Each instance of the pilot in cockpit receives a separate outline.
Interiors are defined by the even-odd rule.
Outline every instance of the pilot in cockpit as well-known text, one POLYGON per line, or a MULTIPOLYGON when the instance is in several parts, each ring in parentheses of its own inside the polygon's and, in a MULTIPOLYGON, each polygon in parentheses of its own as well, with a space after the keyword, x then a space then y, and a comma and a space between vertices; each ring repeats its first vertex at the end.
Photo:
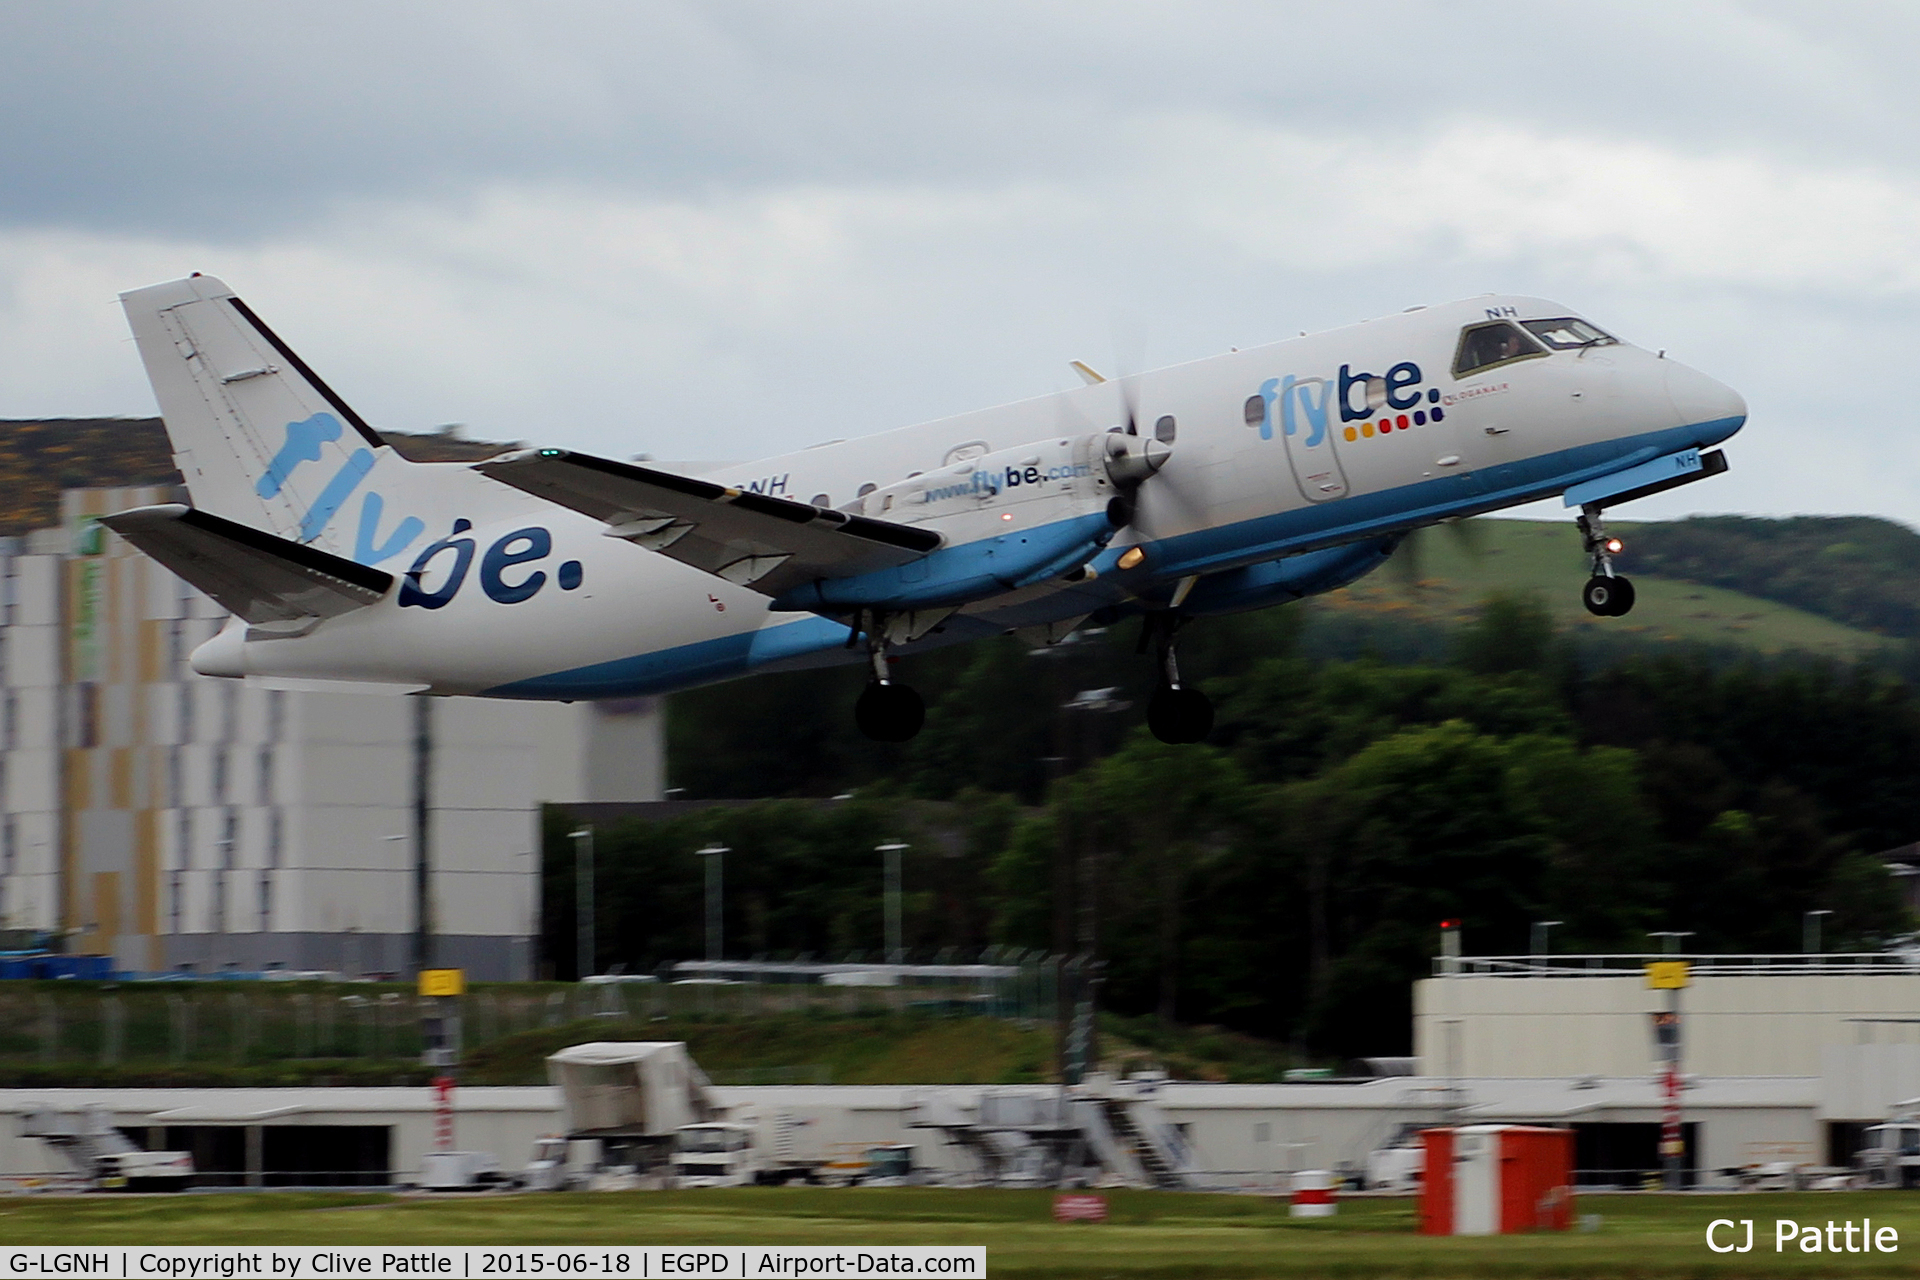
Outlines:
POLYGON ((1516 326, 1504 321, 1471 327, 1465 331, 1455 368, 1455 377, 1512 360, 1542 353, 1542 348, 1516 326))

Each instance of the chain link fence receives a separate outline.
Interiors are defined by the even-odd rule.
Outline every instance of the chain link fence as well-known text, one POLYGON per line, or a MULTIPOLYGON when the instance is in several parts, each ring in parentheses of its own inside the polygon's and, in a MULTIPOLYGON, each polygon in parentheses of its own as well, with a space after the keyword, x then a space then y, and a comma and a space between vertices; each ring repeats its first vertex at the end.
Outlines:
MULTIPOLYGON (((216 980, 168 981, 100 986, 67 982, 0 982, 0 1067, 172 1067, 241 1066, 304 1060, 418 1063, 424 1047, 421 1024, 432 1003, 407 989, 366 984, 216 980)), ((992 1017, 1041 1026, 1056 1019, 1064 964, 1056 956, 991 947, 980 962, 1004 971, 996 976, 839 985, 804 978, 796 969, 810 960, 746 962, 766 966, 750 980, 711 977, 676 981, 669 965, 652 982, 619 975, 579 984, 503 984, 478 986, 459 999, 467 1051, 519 1034, 590 1020, 640 1024, 695 1018, 738 1020, 810 1014, 834 1017, 899 1014, 992 1017)))

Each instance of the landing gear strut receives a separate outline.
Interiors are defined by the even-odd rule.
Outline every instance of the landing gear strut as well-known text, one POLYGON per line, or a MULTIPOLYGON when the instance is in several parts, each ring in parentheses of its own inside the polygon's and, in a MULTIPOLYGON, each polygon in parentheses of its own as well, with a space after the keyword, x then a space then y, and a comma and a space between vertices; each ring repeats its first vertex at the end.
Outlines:
POLYGON ((1584 586, 1582 596, 1586 609, 1595 616, 1618 617, 1629 613, 1635 601, 1635 591, 1630 580, 1613 572, 1613 557, 1623 544, 1606 533, 1601 508, 1595 504, 1586 504, 1576 522, 1583 535, 1583 546, 1590 558, 1592 575, 1584 586))
POLYGON ((1179 745, 1199 742, 1210 732, 1214 721, 1214 712, 1210 701, 1202 692, 1181 684, 1173 639, 1183 620, 1171 611, 1146 614, 1141 639, 1142 650, 1150 641, 1155 645, 1160 681, 1148 704, 1148 726, 1153 735, 1163 743, 1179 745))
POLYGON ((876 741, 897 743, 910 740, 920 731, 925 719, 924 704, 919 694, 909 686, 892 683, 886 653, 888 643, 885 616, 876 611, 863 611, 855 615, 848 641, 850 649, 864 632, 872 677, 854 706, 855 723, 865 737, 876 741))

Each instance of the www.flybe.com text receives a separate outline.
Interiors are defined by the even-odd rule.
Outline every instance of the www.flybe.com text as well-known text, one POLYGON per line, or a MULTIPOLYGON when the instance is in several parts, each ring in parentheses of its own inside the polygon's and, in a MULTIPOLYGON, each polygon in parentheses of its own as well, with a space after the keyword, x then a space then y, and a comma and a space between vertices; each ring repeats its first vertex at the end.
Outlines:
POLYGON ((1003 491, 1023 486, 1085 477, 1093 473, 1092 464, 1078 463, 1043 467, 1036 465, 975 470, 962 481, 945 485, 931 486, 924 490, 922 500, 931 503, 964 496, 995 495, 1003 491))

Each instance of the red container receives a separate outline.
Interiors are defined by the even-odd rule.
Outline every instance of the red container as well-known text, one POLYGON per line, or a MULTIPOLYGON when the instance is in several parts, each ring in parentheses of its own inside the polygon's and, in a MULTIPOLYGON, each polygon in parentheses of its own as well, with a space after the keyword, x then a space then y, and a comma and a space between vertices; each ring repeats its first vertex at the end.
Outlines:
POLYGON ((1478 1125, 1422 1131, 1425 1159, 1420 1202, 1421 1232, 1432 1235, 1502 1234, 1540 1230, 1567 1230, 1573 1218, 1572 1172, 1574 1139, 1573 1130, 1513 1125, 1478 1125))

